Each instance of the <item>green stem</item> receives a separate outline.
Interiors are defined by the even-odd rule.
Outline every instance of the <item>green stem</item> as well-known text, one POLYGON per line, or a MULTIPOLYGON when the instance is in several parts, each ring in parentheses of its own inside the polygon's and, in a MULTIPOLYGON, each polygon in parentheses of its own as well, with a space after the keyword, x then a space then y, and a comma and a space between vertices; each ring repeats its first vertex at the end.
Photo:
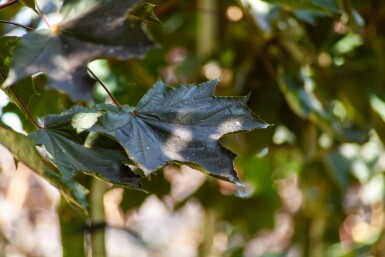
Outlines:
POLYGON ((213 209, 209 209, 205 211, 204 222, 203 240, 199 250, 200 250, 200 252, 199 256, 206 257, 211 256, 212 249, 213 245, 213 240, 216 230, 217 219, 218 219, 216 211, 213 209))
POLYGON ((217 8, 217 0, 197 0, 197 10, 206 10, 197 12, 197 54, 200 59, 205 59, 210 56, 215 48, 218 30, 218 17, 219 16, 215 15, 217 8))
MULTIPOLYGON (((91 224, 100 224, 105 222, 104 206, 103 197, 105 192, 107 188, 107 184, 105 182, 98 179, 93 176, 91 181, 90 200, 90 212, 91 224)), ((91 241, 92 257, 106 257, 105 240, 105 229, 103 228, 101 229, 96 229, 92 232, 91 237, 91 241)))
POLYGON ((44 14, 40 8, 37 3, 35 3, 36 7, 37 10, 39 14, 45 23, 49 28, 51 27, 50 23, 45 14, 45 12, 44 14))
POLYGON ((12 5, 18 3, 18 0, 12 0, 10 1, 9 1, 5 3, 0 5, 0 9, 2 9, 12 5))

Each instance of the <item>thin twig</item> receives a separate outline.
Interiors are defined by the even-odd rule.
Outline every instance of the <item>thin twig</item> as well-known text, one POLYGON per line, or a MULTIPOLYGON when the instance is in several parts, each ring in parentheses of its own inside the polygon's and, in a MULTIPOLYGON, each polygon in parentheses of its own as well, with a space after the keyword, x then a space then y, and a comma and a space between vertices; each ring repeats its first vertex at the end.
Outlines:
MULTIPOLYGON (((10 89, 15 96, 17 100, 21 106, 24 111, 27 115, 32 123, 38 128, 41 129, 41 127, 32 116, 30 112, 29 112, 27 108, 22 101, 12 86, 9 86, 10 89)), ((6 78, 5 74, 0 69, 0 73, 1 77, 5 80, 6 78)))
POLYGON ((32 116, 30 112, 29 112, 27 108, 19 97, 11 85, 10 88, 10 89, 15 96, 22 107, 24 111, 25 111, 29 118, 36 127, 40 129, 42 128, 35 120, 32 116))
POLYGON ((44 12, 42 12, 42 11, 38 5, 39 4, 35 3, 36 7, 37 10, 39 14, 45 23, 49 28, 51 27, 50 23, 47 18, 44 12))
POLYGON ((0 5, 0 9, 2 9, 12 5, 18 3, 18 0, 12 0, 10 1, 9 1, 5 3, 0 5))
POLYGON ((14 25, 20 27, 27 29, 26 30, 32 31, 35 29, 28 26, 14 22, 5 20, 0 20, 0 23, 5 23, 14 25))
POLYGON ((96 74, 93 73, 91 69, 87 68, 88 72, 92 75, 103 88, 107 93, 112 100, 115 104, 116 105, 121 108, 123 107, 120 104, 115 98, 112 94, 104 84, 96 75, 96 74))

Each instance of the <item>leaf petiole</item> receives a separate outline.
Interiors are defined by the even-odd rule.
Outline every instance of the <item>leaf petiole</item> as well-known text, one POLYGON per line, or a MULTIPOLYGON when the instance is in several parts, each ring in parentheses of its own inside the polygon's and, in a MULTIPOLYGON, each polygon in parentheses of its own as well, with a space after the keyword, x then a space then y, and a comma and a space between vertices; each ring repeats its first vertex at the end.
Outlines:
POLYGON ((30 112, 29 112, 27 108, 21 100, 11 85, 10 88, 10 89, 15 96, 25 112, 31 121, 36 127, 40 129, 42 128, 36 121, 32 116, 30 112))
POLYGON ((120 108, 122 108, 121 104, 120 104, 108 89, 104 84, 94 73, 90 68, 87 68, 88 71, 103 88, 107 93, 112 100, 115 104, 116 105, 120 108))
MULTIPOLYGON (((31 113, 29 112, 27 108, 22 101, 15 91, 11 85, 10 87, 10 89, 17 99, 17 100, 20 104, 22 108, 27 115, 30 120, 36 127, 40 129, 42 128, 33 117, 31 113)), ((6 78, 5 74, 0 70, 0 74, 3 79, 5 80, 6 78)))
POLYGON ((50 28, 51 26, 44 12, 42 12, 42 11, 38 5, 39 4, 35 3, 37 11, 38 11, 38 13, 41 17, 46 25, 50 28))
POLYGON ((28 26, 14 22, 5 20, 0 20, 0 23, 5 23, 14 25, 20 27, 24 28, 30 31, 33 31, 34 29, 28 26))

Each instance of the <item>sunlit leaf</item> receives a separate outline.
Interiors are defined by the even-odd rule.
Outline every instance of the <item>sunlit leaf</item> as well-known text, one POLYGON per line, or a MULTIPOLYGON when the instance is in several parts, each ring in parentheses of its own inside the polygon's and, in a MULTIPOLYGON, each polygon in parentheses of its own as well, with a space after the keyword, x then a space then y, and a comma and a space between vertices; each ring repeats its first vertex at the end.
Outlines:
MULTIPOLYGON (((20 101, 27 107, 28 107, 33 97, 37 95, 37 92, 34 86, 33 82, 31 78, 25 78, 12 85, 12 89, 10 88, 5 88, 4 91, 7 94, 11 101, 19 107, 19 109, 23 110, 20 101)), ((0 67, 1 75, 0 79, 1 83, 5 81, 5 74, 8 73, 11 60, 12 60, 12 51, 19 41, 19 38, 15 37, 0 37, 0 67)))
POLYGON ((35 88, 33 82, 31 78, 26 78, 19 81, 12 85, 12 90, 11 87, 6 88, 3 90, 7 95, 12 102, 18 106, 20 110, 24 110, 21 104, 22 103, 28 108, 34 96, 36 96, 38 93, 35 88))
POLYGON ((301 118, 310 120, 318 126, 328 132, 333 134, 338 138, 344 141, 353 142, 365 142, 368 137, 368 133, 371 127, 371 125, 358 127, 353 124, 346 126, 338 119, 325 109, 321 102, 314 92, 305 89, 304 86, 305 82, 299 77, 293 74, 289 74, 281 73, 279 80, 280 88, 291 110, 301 118))
POLYGON ((116 139, 125 149, 132 160, 147 174, 151 173, 172 162, 185 163, 198 167, 212 176, 239 184, 239 180, 233 166, 233 161, 236 155, 221 145, 218 140, 225 134, 241 131, 248 131, 258 128, 264 128, 269 127, 247 108, 248 97, 214 97, 213 93, 218 80, 214 80, 198 85, 191 85, 172 88, 166 86, 159 80, 154 86, 141 100, 135 108, 126 105, 121 109, 111 105, 98 105, 95 109, 105 113, 90 130, 108 135, 116 139))
POLYGON ((4 67, 4 65, 7 65, 8 66, 10 62, 9 57, 11 56, 11 52, 13 48, 17 45, 20 39, 17 37, 10 37, 2 36, 4 37, 0 37, 0 64, 2 69, 0 70, 5 71, 9 72, 8 71, 8 67, 4 67))
POLYGON ((63 21, 59 24, 52 26, 50 30, 42 30, 31 32, 22 37, 20 44, 15 48, 14 61, 4 86, 8 86, 25 77, 42 71, 48 76, 48 86, 65 92, 76 100, 91 98, 93 81, 88 77, 86 69, 88 62, 100 57, 110 57, 122 59, 141 57, 154 45, 142 28, 140 23, 128 19, 127 13, 132 6, 142 1, 138 0, 125 1, 121 0, 113 0, 107 1, 95 0, 93 1, 66 1, 62 11, 63 21))
POLYGON ((35 2, 34 0, 18 0, 19 2, 28 7, 32 9, 37 13, 38 13, 36 9, 35 2))

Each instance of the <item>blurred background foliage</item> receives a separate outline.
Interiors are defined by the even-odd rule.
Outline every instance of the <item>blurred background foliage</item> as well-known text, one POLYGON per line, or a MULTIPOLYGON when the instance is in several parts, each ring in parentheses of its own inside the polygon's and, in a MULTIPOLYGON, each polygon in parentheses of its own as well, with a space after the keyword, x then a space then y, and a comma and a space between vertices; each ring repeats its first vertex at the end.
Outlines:
MULTIPOLYGON (((121 103, 134 105, 160 76, 169 85, 196 83, 219 77, 221 81, 216 91, 217 96, 242 95, 250 94, 249 107, 273 127, 248 133, 225 136, 221 142, 239 155, 235 162, 239 175, 247 186, 242 190, 228 183, 214 180, 183 166, 169 166, 144 185, 147 193, 104 186, 107 191, 104 198, 105 218, 99 228, 106 231, 106 247, 108 256, 285 256, 289 257, 302 256, 385 256, 384 236, 385 154, 385 71, 385 6, 381 0, 360 1, 356 0, 197 0, 193 1, 171 0, 154 1, 156 14, 163 24, 148 22, 145 26, 160 47, 149 52, 143 60, 96 60, 89 65, 105 83, 121 103)), ((82 215, 62 201, 58 207, 64 256, 83 256, 83 233, 87 236, 98 228, 86 226, 82 215)), ((40 75, 34 78, 36 89, 29 108, 35 117, 41 117, 48 113, 59 112, 73 104, 65 95, 44 88, 45 78, 40 75)), ((0 11, 0 19, 18 21, 26 25, 39 26, 39 20, 28 10, 19 4, 0 11)), ((2 119, 5 123, 10 115, 18 115, 24 131, 30 132, 33 127, 11 102, 4 102, 2 109, 2 119)), ((1 24, 2 35, 18 35, 25 33, 23 29, 1 24)), ((12 243, 0 225, 0 249, 9 249, 12 243)), ((53 17, 59 2, 47 1, 43 9, 53 17)), ((99 87, 95 88, 95 103, 108 101, 107 96, 99 87)), ((81 182, 92 190, 90 177, 80 177, 81 182)), ((47 256, 43 255, 19 255, 24 256, 47 256)), ((58 247, 59 257, 62 250, 58 247)))

